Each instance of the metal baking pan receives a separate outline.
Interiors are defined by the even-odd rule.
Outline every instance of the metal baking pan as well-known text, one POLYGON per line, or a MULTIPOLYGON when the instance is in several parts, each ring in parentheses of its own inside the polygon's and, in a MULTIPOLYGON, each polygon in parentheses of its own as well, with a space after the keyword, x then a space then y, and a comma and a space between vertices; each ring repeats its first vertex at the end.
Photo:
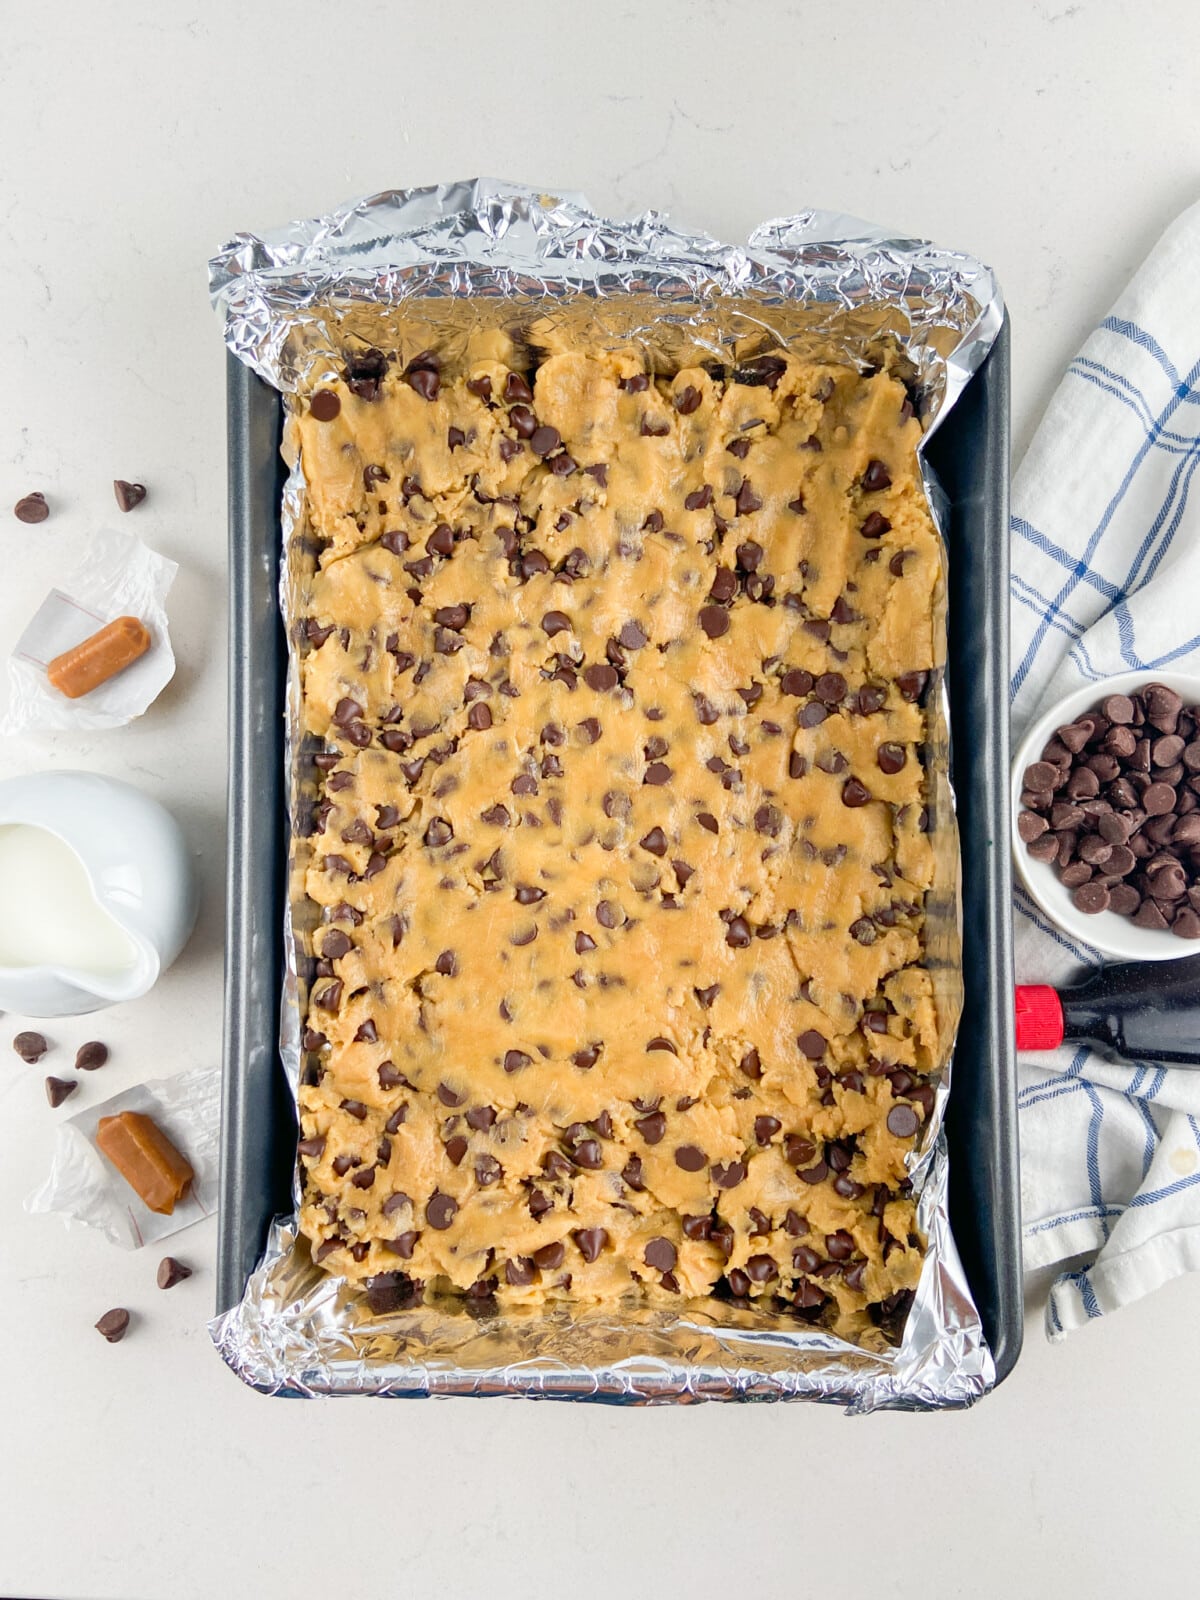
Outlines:
MULTIPOLYGON (((1007 320, 989 356, 930 443, 928 457, 948 496, 949 600, 948 676, 953 772, 962 840, 964 1008, 947 1111, 951 1223, 1001 1382, 1017 1359, 1023 1338, 1012 998, 1013 978, 1008 820, 1008 568, 1009 336, 1007 320)), ((290 1212, 297 1116, 277 1057, 287 848, 282 731, 287 649, 278 604, 282 408, 280 396, 231 355, 227 361, 230 555, 230 774, 223 1115, 217 1291, 218 1314, 238 1302, 262 1252, 272 1217, 290 1212)))

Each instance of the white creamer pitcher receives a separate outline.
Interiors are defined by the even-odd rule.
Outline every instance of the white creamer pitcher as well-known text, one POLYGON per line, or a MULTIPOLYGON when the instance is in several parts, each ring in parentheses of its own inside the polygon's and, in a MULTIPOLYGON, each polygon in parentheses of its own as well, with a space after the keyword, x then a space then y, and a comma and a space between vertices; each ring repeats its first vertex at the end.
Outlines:
POLYGON ((181 951, 197 920, 197 890, 186 842, 177 822, 160 804, 124 782, 96 774, 53 771, 0 781, 0 1009, 38 1018, 83 1014, 144 995, 181 951))

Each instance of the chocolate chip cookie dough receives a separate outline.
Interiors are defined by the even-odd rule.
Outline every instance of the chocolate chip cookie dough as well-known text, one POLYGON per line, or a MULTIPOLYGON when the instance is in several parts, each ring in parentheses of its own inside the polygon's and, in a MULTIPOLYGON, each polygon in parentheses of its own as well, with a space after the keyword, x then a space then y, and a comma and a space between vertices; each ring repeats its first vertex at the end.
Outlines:
POLYGON ((898 375, 777 355, 651 374, 641 351, 545 347, 537 364, 492 332, 450 360, 366 353, 309 389, 292 421, 319 558, 299 636, 305 730, 316 741, 320 786, 306 890, 318 909, 301 1094, 302 1227, 325 1268, 400 1296, 451 1290, 504 1305, 636 1297, 670 1307, 707 1295, 749 1302, 871 1344, 894 1332, 909 1304, 923 1255, 904 1164, 930 1114, 948 1035, 925 964, 925 903, 937 876, 927 821, 924 690, 941 657, 942 560, 915 460, 922 428, 898 375))

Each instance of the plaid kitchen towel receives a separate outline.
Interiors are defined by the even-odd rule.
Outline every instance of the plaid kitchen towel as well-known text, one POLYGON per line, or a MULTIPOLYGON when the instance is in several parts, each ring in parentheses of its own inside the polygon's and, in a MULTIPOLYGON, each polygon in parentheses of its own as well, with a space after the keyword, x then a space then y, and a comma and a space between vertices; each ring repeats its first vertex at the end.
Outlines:
MULTIPOLYGON (((1197 204, 1172 225, 1067 371, 1014 479, 1012 529, 1012 707, 1014 746, 1043 707, 1066 693, 1108 675, 1150 667, 1200 673, 1200 487, 1192 481, 1200 459, 1200 211, 1197 204)), ((1085 1049, 1066 1047, 1020 1060, 1019 1102, 1025 1265, 1029 1269, 1070 1262, 1052 1286, 1046 1328, 1052 1341, 1200 1265, 1200 1072, 1139 1061, 1117 1065, 1085 1049)), ((1097 953, 1059 931, 1019 889, 1016 898, 1017 981, 1067 984, 1098 963, 1097 953)))

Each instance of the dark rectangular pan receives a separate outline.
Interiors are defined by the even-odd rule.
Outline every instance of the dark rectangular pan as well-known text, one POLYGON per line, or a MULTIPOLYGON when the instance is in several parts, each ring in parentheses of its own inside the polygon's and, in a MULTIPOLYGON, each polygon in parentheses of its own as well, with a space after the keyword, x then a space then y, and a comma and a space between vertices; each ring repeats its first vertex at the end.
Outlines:
MULTIPOLYGON (((965 1002, 947 1114, 951 1223, 1001 1381, 1017 1360, 1023 1336, 1012 995, 1011 889, 1008 820, 1008 559, 1009 335, 1007 320, 992 352, 930 444, 929 458, 950 499, 948 680, 954 779, 962 838, 965 1002)), ((230 780, 223 1118, 217 1310, 236 1304, 261 1253, 272 1216, 290 1212, 297 1118, 277 1056, 287 855, 283 739, 286 648, 278 605, 282 409, 280 396, 231 355, 228 360, 230 571, 230 780)))

